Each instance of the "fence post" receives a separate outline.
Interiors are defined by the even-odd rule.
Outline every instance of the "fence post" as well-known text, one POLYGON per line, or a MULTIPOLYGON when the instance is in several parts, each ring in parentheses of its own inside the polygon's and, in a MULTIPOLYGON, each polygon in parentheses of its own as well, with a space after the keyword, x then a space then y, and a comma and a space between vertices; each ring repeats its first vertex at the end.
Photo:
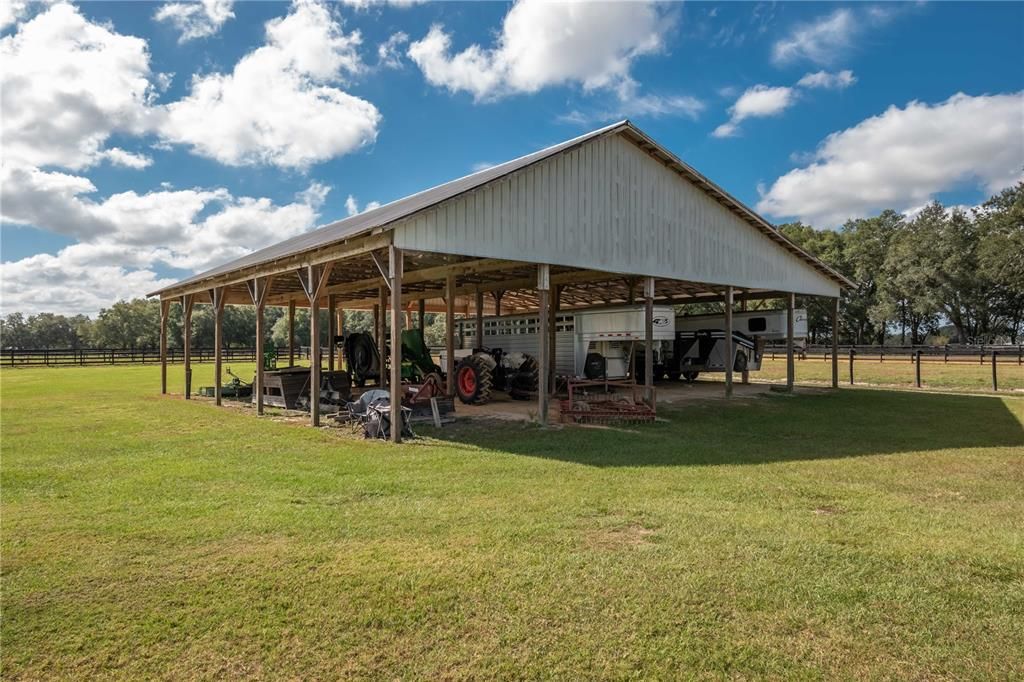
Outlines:
POLYGON ((992 376, 992 381, 993 391, 998 391, 997 372, 997 351, 993 350, 991 354, 992 376))
POLYGON ((917 350, 914 355, 915 359, 915 384, 917 388, 921 388, 921 351, 917 350))
POLYGON ((948 345, 944 346, 944 363, 948 363, 949 352, 948 345))
POLYGON ((854 364, 855 350, 852 346, 849 350, 849 376, 850 386, 854 385, 854 364))
POLYGON ((880 363, 883 362, 884 362, 884 348, 880 348, 879 352, 880 354, 880 363))

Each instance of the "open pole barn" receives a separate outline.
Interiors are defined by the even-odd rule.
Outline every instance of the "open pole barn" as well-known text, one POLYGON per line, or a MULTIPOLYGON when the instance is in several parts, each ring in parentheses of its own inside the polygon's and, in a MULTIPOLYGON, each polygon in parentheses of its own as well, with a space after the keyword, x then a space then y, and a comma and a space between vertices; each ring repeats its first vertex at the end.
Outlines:
MULTIPOLYGON (((391 424, 399 424, 403 320, 412 310, 446 313, 446 362, 447 392, 453 394, 455 315, 475 316, 479 335, 484 313, 506 315, 536 313, 541 343, 537 355, 541 383, 536 397, 538 420, 546 424, 553 382, 554 334, 551 325, 555 311, 641 302, 646 312, 644 386, 653 388, 652 323, 654 306, 724 301, 727 343, 732 343, 732 304, 762 299, 785 299, 788 310, 788 387, 793 387, 793 312, 795 295, 828 298, 835 326, 840 291, 851 282, 789 241, 772 225, 628 122, 623 121, 275 244, 150 294, 162 299, 162 360, 166 362, 167 309, 174 302, 184 308, 185 398, 191 394, 189 315, 196 303, 213 305, 218 331, 224 305, 254 305, 257 311, 257 367, 254 387, 258 410, 262 414, 264 307, 285 306, 293 323, 295 307, 310 307, 311 339, 320 339, 318 310, 328 308, 333 332, 338 309, 376 309, 377 347, 390 354, 390 378, 380 373, 391 394, 391 424), (386 315, 390 315, 390 345, 385 338, 386 315)), ((321 344, 313 341, 310 350, 309 386, 320 386, 321 344)), ((320 425, 318 399, 310 407, 312 425, 320 425)), ((726 368, 725 391, 730 396, 733 383, 731 366, 726 368)), ((221 383, 220 361, 215 362, 218 403, 221 383)), ((838 364, 833 352, 833 387, 837 384, 838 364)), ((392 440, 401 440, 401 429, 391 428, 392 440)), ((334 367, 333 338, 327 362, 334 367)))

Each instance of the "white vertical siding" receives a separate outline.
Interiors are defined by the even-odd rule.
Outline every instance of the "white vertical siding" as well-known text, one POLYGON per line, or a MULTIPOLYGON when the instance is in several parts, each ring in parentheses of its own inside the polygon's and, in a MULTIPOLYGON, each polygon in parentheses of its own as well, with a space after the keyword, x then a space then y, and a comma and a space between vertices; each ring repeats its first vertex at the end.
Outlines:
POLYGON ((598 138, 399 222, 395 227, 395 244, 403 248, 484 257, 502 258, 724 285, 829 296, 838 296, 838 285, 715 201, 709 195, 620 135, 598 138))

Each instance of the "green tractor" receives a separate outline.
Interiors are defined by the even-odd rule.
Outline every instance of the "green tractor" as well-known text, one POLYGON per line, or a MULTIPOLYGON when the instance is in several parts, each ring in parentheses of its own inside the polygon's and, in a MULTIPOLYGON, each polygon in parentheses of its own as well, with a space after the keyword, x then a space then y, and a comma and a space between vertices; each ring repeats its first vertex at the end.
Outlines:
MULTIPOLYGON (((357 332, 347 336, 344 341, 344 347, 350 373, 356 386, 363 387, 370 380, 379 380, 383 365, 380 359, 376 342, 369 333, 357 332)), ((434 363, 429 351, 423 340, 419 329, 405 330, 401 333, 402 355, 401 377, 404 382, 419 384, 430 374, 442 375, 442 369, 434 363)))

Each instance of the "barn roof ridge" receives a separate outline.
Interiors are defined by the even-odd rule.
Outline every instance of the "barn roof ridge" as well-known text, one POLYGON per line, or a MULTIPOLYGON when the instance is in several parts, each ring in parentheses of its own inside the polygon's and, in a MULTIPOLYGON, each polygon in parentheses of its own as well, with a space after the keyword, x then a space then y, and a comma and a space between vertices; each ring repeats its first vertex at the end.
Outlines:
POLYGON ((736 214, 829 278, 849 288, 852 282, 792 242, 761 216, 660 145, 629 121, 625 119, 554 145, 446 182, 352 216, 325 224, 315 229, 268 246, 148 294, 153 296, 243 269, 264 265, 283 258, 294 256, 375 231, 385 230, 392 224, 451 199, 484 186, 530 166, 576 148, 595 139, 609 135, 624 134, 647 153, 671 167, 736 214))

